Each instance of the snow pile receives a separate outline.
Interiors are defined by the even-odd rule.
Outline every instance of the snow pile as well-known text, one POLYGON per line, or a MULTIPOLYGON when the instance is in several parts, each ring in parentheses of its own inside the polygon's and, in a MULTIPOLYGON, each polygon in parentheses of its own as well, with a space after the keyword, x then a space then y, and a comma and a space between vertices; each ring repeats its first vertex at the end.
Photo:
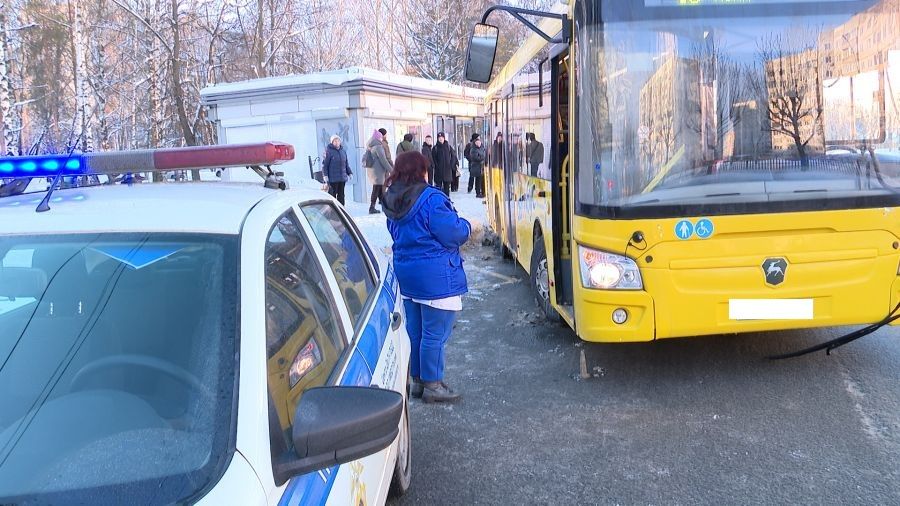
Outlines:
MULTIPOLYGON (((385 214, 368 215, 368 204, 347 201, 346 208, 370 244, 390 255, 392 240, 387 228, 385 214)), ((473 230, 469 241, 463 248, 481 244, 487 224, 486 209, 483 199, 476 199, 474 192, 470 194, 465 193, 465 173, 460 183, 461 191, 451 194, 451 199, 459 214, 470 222, 473 230)))

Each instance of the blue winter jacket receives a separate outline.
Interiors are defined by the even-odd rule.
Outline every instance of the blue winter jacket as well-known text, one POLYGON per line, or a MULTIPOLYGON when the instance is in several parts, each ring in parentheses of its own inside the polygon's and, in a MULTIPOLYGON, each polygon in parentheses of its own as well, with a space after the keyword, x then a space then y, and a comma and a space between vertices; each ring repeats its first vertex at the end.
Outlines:
POLYGON ((352 174, 348 161, 347 153, 344 147, 337 148, 332 144, 328 144, 326 150, 326 155, 323 164, 323 173, 329 182, 347 182, 348 176, 352 174))
POLYGON ((467 293, 467 282, 459 249, 468 239, 472 228, 469 222, 459 216, 447 196, 437 189, 424 183, 411 185, 396 182, 389 187, 384 196, 383 209, 387 218, 387 227, 393 239, 393 262, 402 295, 419 300, 434 300, 467 293))

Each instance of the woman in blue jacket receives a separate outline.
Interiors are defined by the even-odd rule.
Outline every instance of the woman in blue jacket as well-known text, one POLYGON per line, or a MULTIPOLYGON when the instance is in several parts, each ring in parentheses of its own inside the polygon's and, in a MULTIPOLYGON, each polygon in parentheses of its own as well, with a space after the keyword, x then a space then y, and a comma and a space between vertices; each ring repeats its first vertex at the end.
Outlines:
POLYGON ((327 146, 325 158, 323 162, 323 173, 325 181, 328 186, 328 193, 338 200, 343 206, 345 203, 345 184, 352 172, 350 168, 346 151, 341 144, 341 138, 334 134, 330 139, 330 144, 327 146))
POLYGON ((393 239, 393 262, 403 298, 407 321, 406 326, 411 341, 410 372, 412 378, 411 395, 422 398, 425 402, 455 402, 461 397, 444 382, 444 348, 450 336, 456 315, 462 308, 461 295, 467 292, 467 282, 459 249, 469 238, 471 227, 468 221, 458 216, 449 199, 443 192, 427 183, 428 161, 418 152, 407 152, 397 157, 393 171, 387 181, 389 186, 384 195, 383 209, 387 218, 387 226, 393 239))

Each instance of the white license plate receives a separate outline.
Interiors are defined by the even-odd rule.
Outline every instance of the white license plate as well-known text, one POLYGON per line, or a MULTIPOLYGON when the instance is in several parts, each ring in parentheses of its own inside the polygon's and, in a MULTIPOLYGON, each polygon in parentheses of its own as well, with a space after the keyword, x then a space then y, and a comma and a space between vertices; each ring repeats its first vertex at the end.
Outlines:
POLYGON ((734 320, 809 320, 814 318, 813 299, 729 299, 729 319, 734 320))

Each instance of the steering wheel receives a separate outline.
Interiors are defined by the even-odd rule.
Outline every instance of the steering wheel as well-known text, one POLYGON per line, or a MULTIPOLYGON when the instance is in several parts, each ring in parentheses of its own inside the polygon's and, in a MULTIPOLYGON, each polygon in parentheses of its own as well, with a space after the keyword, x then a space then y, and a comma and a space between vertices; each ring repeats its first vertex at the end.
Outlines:
POLYGON ((85 388, 86 378, 107 369, 128 368, 142 368, 163 374, 196 391, 205 397, 212 398, 214 394, 197 377, 190 372, 170 362, 151 356, 131 354, 119 354, 101 358, 89 363, 80 369, 73 377, 70 383, 70 390, 75 391, 85 388))

